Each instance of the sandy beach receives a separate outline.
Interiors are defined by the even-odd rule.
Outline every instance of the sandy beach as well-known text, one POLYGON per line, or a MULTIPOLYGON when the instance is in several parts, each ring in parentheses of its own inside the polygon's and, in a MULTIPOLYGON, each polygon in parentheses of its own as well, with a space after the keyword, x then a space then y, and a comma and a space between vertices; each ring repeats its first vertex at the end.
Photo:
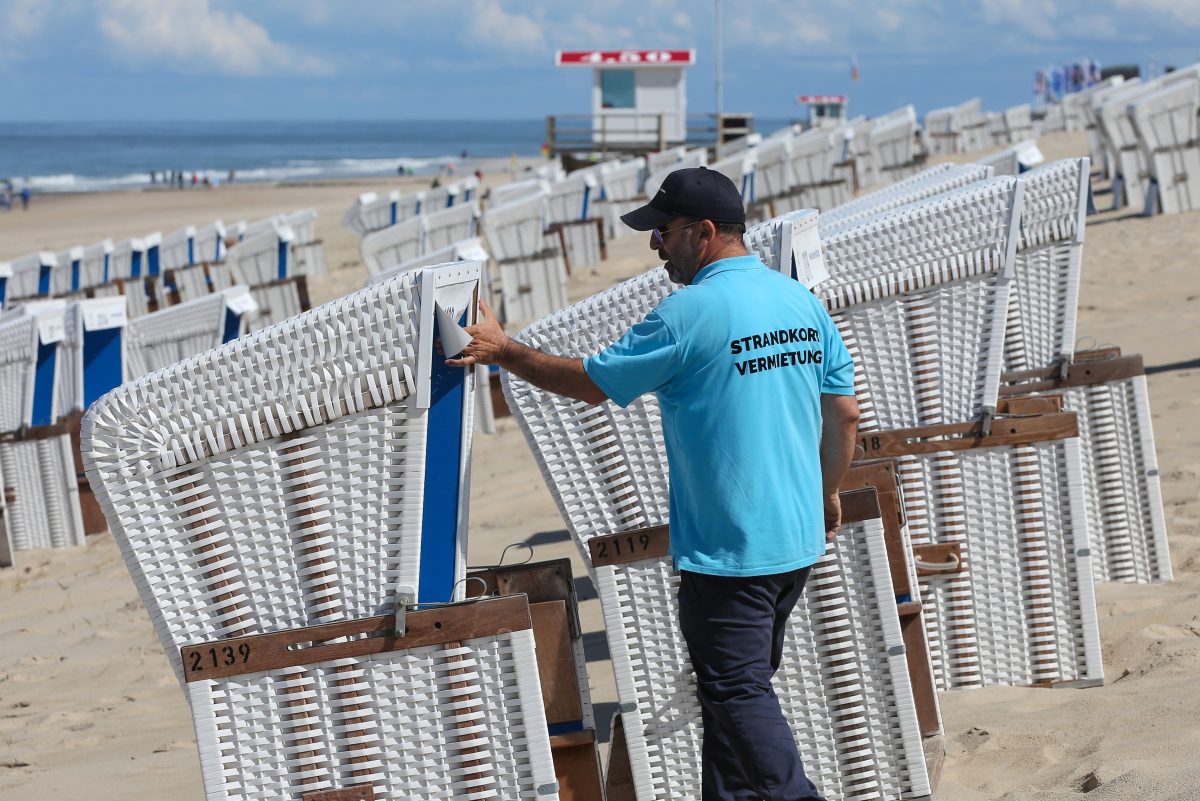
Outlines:
MULTIPOLYGON (((1117 344, 1127 353, 1142 353, 1147 366, 1175 582, 1155 585, 1100 585, 1097 590, 1106 678, 1104 687, 1081 690, 1004 688, 951 692, 940 697, 949 757, 936 798, 946 801, 1066 801, 1097 782, 1087 799, 1200 800, 1200 693, 1195 688, 1200 662, 1200 430, 1200 279, 1194 270, 1200 246, 1200 213, 1142 218, 1121 210, 1088 218, 1078 330, 1084 344, 1117 344)), ((48 798, 137 801, 203 799, 201 779, 187 705, 110 535, 91 537, 85 549, 18 552, 17 567, 0 573, 0 800, 48 798)), ((358 192, 428 187, 429 178, 390 178, 318 184, 241 184, 210 190, 144 191, 35 198, 29 212, 0 213, 0 259, 136 235, 219 219, 229 223, 307 207, 318 211, 317 233, 325 244, 330 274, 311 285, 317 303, 357 290, 366 280, 355 237, 339 223, 358 192)), ((536 560, 571 556, 577 578, 586 575, 523 436, 511 419, 499 421, 497 434, 474 438, 469 557, 472 564, 494 564, 509 543, 530 543, 536 560)), ((645 235, 611 241, 608 262, 572 274, 568 296, 577 300, 656 264, 645 235)), ((605 724, 616 699, 598 602, 588 586, 580 586, 593 699, 605 724)), ((1040 141, 1047 159, 1087 154, 1083 134, 1059 134, 1040 141)), ((1104 209, 1111 203, 1100 182, 1095 202, 1104 209)), ((487 173, 485 184, 503 182, 508 174, 487 173)))

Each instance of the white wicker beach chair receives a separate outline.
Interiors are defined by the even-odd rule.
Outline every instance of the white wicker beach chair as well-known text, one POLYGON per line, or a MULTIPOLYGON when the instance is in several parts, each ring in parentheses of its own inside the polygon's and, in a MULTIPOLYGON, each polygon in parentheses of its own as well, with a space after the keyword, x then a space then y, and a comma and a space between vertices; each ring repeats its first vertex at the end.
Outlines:
POLYGON ((645 203, 642 189, 646 174, 646 158, 639 157, 634 159, 617 163, 607 163, 602 166, 599 174, 601 194, 599 199, 592 204, 596 214, 604 220, 604 231, 606 238, 610 240, 635 233, 620 222, 620 217, 645 203))
POLYGON ((360 250, 364 264, 370 276, 378 276, 390 271, 398 265, 420 256, 423 252, 422 237, 422 220, 418 217, 413 217, 393 225, 371 232, 364 236, 360 243, 360 250))
MULTIPOLYGON (((509 375, 504 390, 600 593, 639 800, 699 797, 699 712, 685 646, 678 631, 675 595, 676 577, 667 558, 662 532, 635 531, 664 523, 667 517, 667 471, 658 405, 653 396, 645 395, 623 410, 607 403, 596 407, 547 393, 509 375), (633 544, 632 561, 609 561, 613 555, 630 555, 625 537, 633 544)), ((807 772, 828 798, 927 797, 929 789, 903 653, 884 632, 899 632, 897 614, 879 528, 867 525, 860 529, 850 524, 846 547, 834 548, 809 580, 808 598, 793 615, 785 663, 774 683, 787 714, 796 720, 807 772), (829 665, 829 670, 801 671, 797 665, 829 665), (853 622, 842 616, 852 609, 853 622)), ((580 356, 600 350, 648 313, 673 287, 659 267, 534 323, 519 335, 523 342, 561 355, 580 356)))
POLYGON ((904 178, 921 169, 922 154, 917 151, 917 136, 919 128, 915 109, 910 105, 873 120, 869 138, 873 163, 882 181, 889 183, 904 178))
POLYGON ((592 203, 599 197, 599 180, 596 175, 586 171, 580 171, 570 174, 563 180, 551 184, 546 200, 547 204, 547 220, 548 224, 586 220, 593 216, 592 203))
POLYGON ((851 189, 856 190, 874 185, 878 180, 878 173, 872 157, 871 134, 874 121, 865 117, 856 117, 834 132, 842 139, 842 147, 839 161, 849 166, 852 173, 851 189))
POLYGON ((837 167, 851 157, 843 131, 812 130, 792 140, 787 180, 788 194, 772 202, 772 210, 777 214, 804 208, 830 209, 849 200, 853 194, 853 170, 837 167))
POLYGON ((991 178, 993 173, 990 167, 974 164, 955 165, 951 164, 940 164, 912 175, 891 185, 867 194, 822 213, 819 222, 823 236, 829 236, 880 214, 991 178))
POLYGON ((70 294, 79 292, 81 288, 81 269, 84 252, 83 247, 74 247, 55 254, 56 266, 51 270, 49 294, 56 297, 60 297, 70 294))
POLYGON ((289 228, 273 226, 266 231, 253 237, 248 237, 229 249, 226 260, 233 283, 248 286, 258 308, 258 314, 251 324, 253 329, 261 328, 305 311, 309 306, 306 276, 294 274, 290 246, 295 237, 289 228))
POLYGON ((969 152, 987 147, 989 143, 986 126, 986 119, 983 114, 981 102, 977 97, 958 105, 934 110, 926 113, 924 129, 929 152, 933 155, 946 155, 969 152))
POLYGON ((489 249, 494 259, 499 279, 503 320, 507 322, 527 321, 543 316, 566 305, 566 268, 560 240, 556 234, 547 234, 545 201, 542 196, 536 195, 504 205, 489 208, 480 223, 489 249))
POLYGON ((1200 209, 1200 123, 1197 118, 1200 107, 1200 79, 1177 81, 1161 89, 1137 96, 1128 107, 1127 114, 1131 119, 1150 178, 1143 210, 1148 214, 1158 210, 1167 214, 1200 209))
POLYGON ((1002 114, 1007 135, 1007 143, 1014 144, 1030 139, 1037 139, 1033 125, 1031 105, 1027 104, 1020 104, 1005 109, 1002 114))
POLYGON ((162 269, 167 270, 175 270, 197 263, 196 230, 194 226, 186 226, 164 235, 162 249, 162 269))
POLYGON ((1083 473, 1079 442, 1072 421, 1068 432, 1043 440, 1028 436, 1014 443, 986 439, 998 395, 1006 321, 1025 181, 1004 176, 903 208, 821 241, 831 277, 819 290, 856 360, 856 390, 863 416, 860 426, 867 455, 901 456, 900 473, 913 543, 954 545, 962 550, 958 568, 942 578, 932 574, 921 583, 935 674, 943 688, 1006 684, 1096 682, 1102 678, 1082 487, 1083 473), (930 443, 930 450, 878 450, 872 431, 895 431, 902 442, 929 437, 964 438, 967 450, 947 441, 930 443), (1020 593, 993 594, 998 580, 1018 582, 1020 593), (993 559, 996 547, 1015 556, 1009 562, 993 559), (988 572, 1002 563, 1007 575, 996 577, 988 572))
POLYGON ((144 273, 145 266, 146 244, 141 238, 131 238, 114 243, 109 266, 108 281, 123 280, 134 278, 140 278, 144 273))
POLYGON ((501 206, 532 195, 549 192, 549 185, 546 181, 539 179, 527 179, 504 184, 491 188, 487 197, 488 207, 501 206))
POLYGON ((1142 209, 1145 205, 1147 188, 1149 180, 1149 169, 1144 152, 1139 146, 1137 134, 1128 111, 1129 103, 1135 98, 1148 92, 1148 86, 1143 83, 1127 82, 1120 87, 1098 95, 1095 100, 1094 111, 1099 133, 1113 161, 1113 209, 1129 206, 1135 209, 1142 209))
POLYGON ((104 240, 84 248, 80 269, 80 289, 87 289, 109 284, 111 268, 111 260, 114 249, 113 243, 109 240, 104 240))
POLYGON ((992 167, 995 175, 1018 175, 1043 162, 1044 157, 1037 145, 1036 141, 1027 140, 978 159, 977 163, 992 167))
POLYGON ((280 216, 281 223, 293 232, 294 238, 290 246, 291 271, 294 275, 315 276, 325 275, 327 271, 324 244, 316 235, 316 224, 317 212, 312 209, 301 209, 280 216))
MULTIPOLYGON (((414 272, 368 288, 123 386, 96 403, 84 419, 82 441, 87 472, 179 680, 198 675, 179 653, 183 646, 216 640, 219 657, 235 638, 329 623, 347 636, 352 622, 387 614, 389 629, 398 609, 463 597, 472 371, 448 368, 434 350, 434 339, 451 321, 472 321, 478 295, 479 264, 457 264, 414 272)), ((540 693, 492 695, 499 684, 529 686, 530 672, 512 661, 534 656, 526 641, 494 650, 487 637, 468 644, 359 662, 342 650, 329 665, 313 650, 315 665, 249 675, 241 683, 188 684, 209 797, 293 798, 312 790, 372 783, 377 798, 448 797, 473 797, 459 778, 474 771, 462 750, 477 744, 493 785, 507 787, 498 797, 536 797, 539 787, 552 784, 540 693), (247 720, 247 740, 238 739, 225 717, 247 720), (368 705, 371 715, 354 715, 356 704, 368 705)), ((434 627, 437 615, 423 623, 411 612, 413 633, 434 627)), ((389 651, 404 643, 353 639, 353 644, 383 643, 389 651)))
POLYGON ((130 320, 126 323, 124 336, 126 369, 125 374, 128 380, 153 372, 236 339, 247 327, 257 308, 250 289, 240 285, 130 320))
POLYGON ((784 129, 787 134, 768 138, 756 149, 757 162, 756 175, 756 197, 759 202, 769 202, 775 198, 787 195, 791 187, 791 174, 790 163, 793 137, 789 129, 784 129))
POLYGON ((709 165, 709 169, 726 175, 739 190, 744 206, 748 206, 756 201, 755 187, 757 155, 754 150, 748 150, 725 156, 709 165))
POLYGON ((373 192, 361 193, 342 219, 342 225, 361 238, 374 231, 382 229, 399 222, 398 207, 400 196, 399 191, 394 191, 382 197, 373 192))
POLYGON ((421 252, 425 253, 449 246, 456 242, 477 236, 477 227, 479 216, 479 209, 476 204, 464 202, 440 211, 432 211, 421 216, 422 229, 421 252))
POLYGON ((0 324, 0 373, 4 381, 4 391, 0 399, 0 470, 6 494, 13 494, 6 508, 6 528, 11 546, 8 551, 83 545, 85 538, 70 437, 55 417, 59 346, 63 338, 63 315, 66 304, 60 300, 25 303, 19 313, 8 315, 0 324))
POLYGON ((7 308, 9 283, 13 274, 12 268, 10 262, 0 262, 0 310, 7 308))
POLYGON ((63 319, 63 338, 58 348, 55 400, 55 419, 60 420, 84 411, 93 401, 125 381, 125 363, 123 331, 128 319, 125 299, 119 295, 101 298, 72 300, 65 308, 63 319))
POLYGON ((55 253, 45 252, 35 252, 14 260, 9 264, 11 275, 7 282, 7 302, 20 299, 43 297, 49 297, 52 284, 52 275, 57 267, 57 259, 55 253))
POLYGON ((688 150, 685 146, 677 146, 660 152, 647 154, 646 159, 646 168, 649 173, 654 173, 659 172, 676 164, 683 159, 688 150))

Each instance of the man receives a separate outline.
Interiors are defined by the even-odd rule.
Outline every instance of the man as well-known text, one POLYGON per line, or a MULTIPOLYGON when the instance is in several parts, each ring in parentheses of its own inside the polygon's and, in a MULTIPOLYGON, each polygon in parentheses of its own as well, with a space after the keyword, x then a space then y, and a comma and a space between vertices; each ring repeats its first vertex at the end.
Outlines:
POLYGON ((556 357, 529 348, 507 337, 485 305, 482 322, 467 329, 474 339, 450 365, 496 364, 547 390, 595 404, 610 400, 624 407, 646 391, 658 393, 670 473, 670 536, 672 556, 680 575, 679 622, 696 672, 703 715, 703 799, 821 799, 807 776, 770 682, 781 658, 786 623, 811 570, 839 529, 841 514, 837 491, 852 458, 858 411, 853 395, 853 365, 831 319, 811 292, 796 281, 767 268, 744 248, 745 214, 739 193, 729 178, 704 168, 679 170, 669 175, 650 203, 621 217, 633 229, 651 232, 651 243, 674 281, 683 285, 607 350, 582 360, 556 357))

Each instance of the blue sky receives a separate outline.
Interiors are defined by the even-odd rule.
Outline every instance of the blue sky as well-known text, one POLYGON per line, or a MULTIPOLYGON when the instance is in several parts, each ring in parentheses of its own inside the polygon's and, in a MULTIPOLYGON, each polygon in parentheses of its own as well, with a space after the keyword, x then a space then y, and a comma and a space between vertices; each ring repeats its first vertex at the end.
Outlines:
MULTIPOLYGON (((690 111, 711 111, 713 104, 713 0, 594 0, 587 2, 505 0, 0 0, 0 120, 118 119, 445 119, 527 118, 589 110, 590 70, 553 68, 555 49, 695 47, 699 62, 689 73, 690 111)), ((910 102, 921 112, 979 95, 989 110, 1028 101, 1036 67, 1091 56, 1103 64, 1182 65, 1200 60, 1200 0, 893 0, 885 3, 848 0, 725 0, 725 109, 775 118, 793 116, 795 93, 849 92, 854 113, 877 114, 910 102), (850 82, 850 54, 857 55, 863 80, 850 82)))

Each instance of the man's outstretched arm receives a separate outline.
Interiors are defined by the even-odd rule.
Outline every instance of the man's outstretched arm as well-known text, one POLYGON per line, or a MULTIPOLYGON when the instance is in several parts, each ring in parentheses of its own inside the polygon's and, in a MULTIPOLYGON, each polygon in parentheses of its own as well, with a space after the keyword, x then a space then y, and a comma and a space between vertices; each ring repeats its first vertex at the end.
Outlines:
POLYGON ((856 442, 857 426, 860 416, 857 401, 853 395, 821 394, 822 432, 820 451, 827 540, 833 540, 841 526, 840 487, 853 458, 856 442))
POLYGON ((447 364, 454 366, 468 366, 476 364, 495 364, 550 392, 574 398, 592 404, 604 403, 608 398, 586 373, 581 359, 566 358, 550 355, 524 345, 507 336, 487 304, 480 300, 480 321, 466 329, 473 339, 464 350, 454 358, 447 359, 447 364))

